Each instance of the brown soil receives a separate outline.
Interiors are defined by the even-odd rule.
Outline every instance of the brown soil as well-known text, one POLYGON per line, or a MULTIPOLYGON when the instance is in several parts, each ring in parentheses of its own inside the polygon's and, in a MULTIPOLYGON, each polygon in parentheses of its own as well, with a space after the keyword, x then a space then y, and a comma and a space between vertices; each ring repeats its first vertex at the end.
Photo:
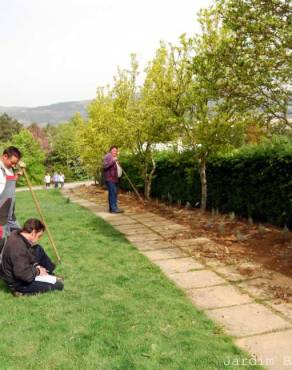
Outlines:
MULTIPOLYGON (((138 200, 133 193, 119 192, 119 205, 127 210, 134 210, 138 212, 152 212, 171 220, 188 228, 188 232, 179 234, 174 237, 174 241, 180 239, 188 239, 202 237, 207 238, 214 242, 212 249, 204 248, 200 251, 200 257, 208 261, 221 262, 225 265, 239 265, 238 271, 244 275, 253 275, 255 269, 259 269, 273 275, 273 280, 271 286, 277 293, 275 296, 292 301, 292 232, 277 227, 269 224, 253 224, 251 220, 240 219, 231 215, 213 214, 209 212, 202 214, 199 209, 189 209, 175 205, 168 205, 160 201, 148 201, 143 204, 138 200)), ((92 201, 96 201, 101 198, 106 199, 107 195, 106 191, 99 187, 94 186, 86 187, 84 186, 73 191, 77 194, 92 201)))

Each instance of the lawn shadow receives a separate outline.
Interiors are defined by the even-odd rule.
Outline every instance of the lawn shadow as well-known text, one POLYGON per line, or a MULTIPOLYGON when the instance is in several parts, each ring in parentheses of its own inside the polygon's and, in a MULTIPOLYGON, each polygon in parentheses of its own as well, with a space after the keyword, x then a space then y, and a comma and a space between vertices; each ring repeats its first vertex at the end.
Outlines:
POLYGON ((5 283, 1 278, 0 281, 0 291, 7 293, 10 293, 10 291, 5 283))
POLYGON ((95 218, 90 220, 87 225, 89 229, 98 233, 101 233, 103 236, 111 238, 114 241, 120 241, 122 237, 124 242, 130 243, 129 242, 124 235, 120 231, 116 229, 111 225, 102 219, 97 217, 95 218))

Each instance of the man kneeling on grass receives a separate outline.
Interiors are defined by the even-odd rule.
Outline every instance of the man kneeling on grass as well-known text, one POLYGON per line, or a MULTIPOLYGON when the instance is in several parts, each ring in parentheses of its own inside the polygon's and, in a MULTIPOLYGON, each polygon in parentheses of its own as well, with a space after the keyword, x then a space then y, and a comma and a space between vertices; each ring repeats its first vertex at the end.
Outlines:
POLYGON ((5 244, 1 251, 0 262, 0 275, 6 283, 8 287, 15 296, 26 294, 35 294, 55 290, 62 290, 64 286, 62 280, 51 275, 55 266, 43 250, 37 243, 42 236, 45 230, 44 224, 37 219, 28 219, 25 223, 22 229, 14 231, 9 235, 5 244))

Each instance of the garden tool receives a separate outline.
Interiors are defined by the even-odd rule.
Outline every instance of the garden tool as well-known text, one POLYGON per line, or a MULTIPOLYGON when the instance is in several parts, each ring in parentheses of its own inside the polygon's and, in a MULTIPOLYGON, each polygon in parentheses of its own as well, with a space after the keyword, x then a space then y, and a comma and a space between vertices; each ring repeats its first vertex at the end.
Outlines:
POLYGON ((21 162, 20 161, 19 166, 21 169, 25 178, 30 191, 36 207, 38 213, 40 217, 42 222, 45 226, 51 245, 56 255, 58 262, 62 261, 61 260, 54 241, 47 224, 46 223, 45 219, 38 200, 33 189, 30 181, 26 171, 25 165, 21 162))

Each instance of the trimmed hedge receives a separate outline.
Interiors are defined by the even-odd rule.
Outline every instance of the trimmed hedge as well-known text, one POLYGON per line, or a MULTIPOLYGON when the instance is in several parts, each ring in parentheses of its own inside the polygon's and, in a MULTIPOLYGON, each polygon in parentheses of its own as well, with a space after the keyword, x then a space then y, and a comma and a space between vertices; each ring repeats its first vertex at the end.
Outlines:
MULTIPOLYGON (((228 156, 214 158, 208 161, 207 168, 208 194, 208 201, 207 208, 212 209, 217 209, 222 212, 234 212, 237 216, 250 217, 257 221, 268 222, 281 226, 286 225, 292 229, 292 145, 288 143, 278 144, 266 144, 245 147, 239 151, 228 156)), ((172 202, 191 203, 194 207, 199 205, 201 192, 199 175, 194 153, 190 152, 178 153, 168 153, 157 153, 157 168, 152 187, 152 196, 172 202)), ((143 190, 143 180, 139 177, 134 157, 123 160, 123 166, 139 190, 143 190)), ((130 189, 124 178, 121 185, 125 189, 130 189)))

